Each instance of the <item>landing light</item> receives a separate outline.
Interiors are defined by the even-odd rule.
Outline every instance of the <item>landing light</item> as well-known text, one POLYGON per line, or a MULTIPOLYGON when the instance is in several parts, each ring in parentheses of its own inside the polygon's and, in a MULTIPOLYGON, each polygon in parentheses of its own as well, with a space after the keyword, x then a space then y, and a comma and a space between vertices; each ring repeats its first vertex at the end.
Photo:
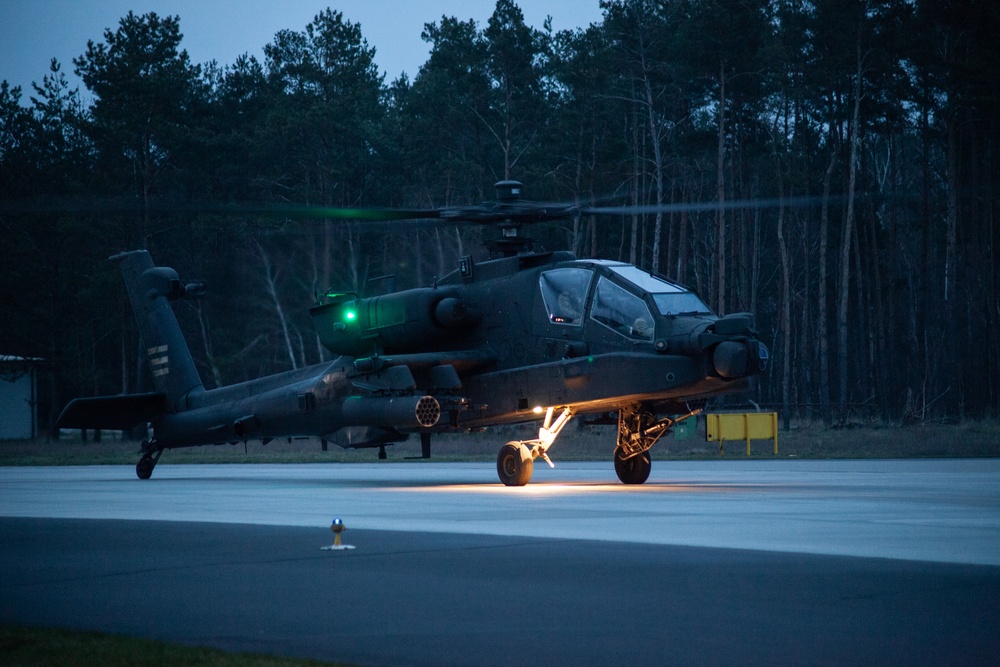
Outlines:
POLYGON ((532 411, 535 414, 542 414, 544 410, 541 406, 535 406, 532 411))

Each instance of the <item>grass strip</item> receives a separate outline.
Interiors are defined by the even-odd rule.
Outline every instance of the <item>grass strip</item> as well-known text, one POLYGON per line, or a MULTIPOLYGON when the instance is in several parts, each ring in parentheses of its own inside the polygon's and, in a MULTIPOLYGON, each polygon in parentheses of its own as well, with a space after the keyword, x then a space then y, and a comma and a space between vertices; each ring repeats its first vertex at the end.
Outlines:
POLYGON ((35 628, 0 625, 0 663, 6 667, 48 667, 52 665, 118 667, 157 667, 161 666, 182 667, 304 667, 336 664, 247 653, 231 653, 215 649, 185 646, 152 640, 93 632, 35 628))

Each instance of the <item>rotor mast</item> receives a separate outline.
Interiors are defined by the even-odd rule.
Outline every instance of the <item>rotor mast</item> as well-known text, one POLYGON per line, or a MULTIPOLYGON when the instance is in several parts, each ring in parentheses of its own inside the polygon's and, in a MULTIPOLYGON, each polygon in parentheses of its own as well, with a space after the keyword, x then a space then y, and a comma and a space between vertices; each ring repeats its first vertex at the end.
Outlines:
POLYGON ((523 185, 519 180, 502 180, 495 183, 495 187, 498 213, 510 212, 511 216, 503 218, 497 225, 501 233, 500 237, 486 241, 485 244, 491 257, 507 257, 529 253, 532 249, 534 240, 520 234, 522 222, 516 219, 523 208, 520 204, 523 185))

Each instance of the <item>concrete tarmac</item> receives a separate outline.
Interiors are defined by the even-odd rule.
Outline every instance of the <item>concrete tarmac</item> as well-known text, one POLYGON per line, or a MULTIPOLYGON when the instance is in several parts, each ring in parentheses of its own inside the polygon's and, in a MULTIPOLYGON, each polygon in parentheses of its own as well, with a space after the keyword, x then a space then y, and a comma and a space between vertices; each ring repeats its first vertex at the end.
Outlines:
POLYGON ((971 461, 881 461, 655 462, 651 481, 639 488, 616 484, 610 464, 572 463, 537 468, 532 484, 520 490, 501 487, 490 464, 252 465, 158 467, 151 481, 138 481, 129 467, 0 468, 0 622, 92 629, 223 648, 367 664, 459 665, 566 664, 996 664, 1000 650, 1000 460, 971 461), (334 540, 328 524, 335 515, 344 518, 350 551, 321 551, 334 540))

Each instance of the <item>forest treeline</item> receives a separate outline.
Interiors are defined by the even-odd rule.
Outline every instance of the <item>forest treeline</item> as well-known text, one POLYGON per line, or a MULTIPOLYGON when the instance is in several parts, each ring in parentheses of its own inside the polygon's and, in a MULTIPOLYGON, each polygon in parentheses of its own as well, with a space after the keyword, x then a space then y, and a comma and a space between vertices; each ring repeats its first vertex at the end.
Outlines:
POLYGON ((143 390, 148 384, 137 353, 139 342, 120 278, 107 257, 125 249, 148 248, 156 261, 209 284, 208 296, 177 307, 206 386, 226 384, 327 359, 312 330, 306 308, 328 289, 375 293, 394 275, 397 288, 425 285, 451 270, 493 231, 323 219, 322 206, 435 207, 489 202, 497 179, 521 179, 528 199, 559 202, 693 205, 675 213, 579 219, 530 231, 545 247, 630 262, 692 286, 719 313, 751 311, 774 360, 749 397, 792 416, 835 422, 860 418, 905 422, 996 416, 1000 402, 1000 290, 997 212, 1000 97, 993 79, 1000 70, 1000 7, 990 0, 613 0, 603 3, 603 21, 565 33, 528 26, 513 0, 499 0, 486 25, 450 16, 424 26, 431 53, 414 77, 385 81, 361 28, 333 9, 276 33, 260 59, 235 53, 233 63, 192 63, 184 48, 181 17, 131 13, 93 40, 72 63, 52 62, 49 73, 27 91, 0 83, 1 353, 46 359, 50 373, 42 398, 50 420, 71 397, 143 390), (67 67, 79 75, 85 90, 69 85, 67 67))

